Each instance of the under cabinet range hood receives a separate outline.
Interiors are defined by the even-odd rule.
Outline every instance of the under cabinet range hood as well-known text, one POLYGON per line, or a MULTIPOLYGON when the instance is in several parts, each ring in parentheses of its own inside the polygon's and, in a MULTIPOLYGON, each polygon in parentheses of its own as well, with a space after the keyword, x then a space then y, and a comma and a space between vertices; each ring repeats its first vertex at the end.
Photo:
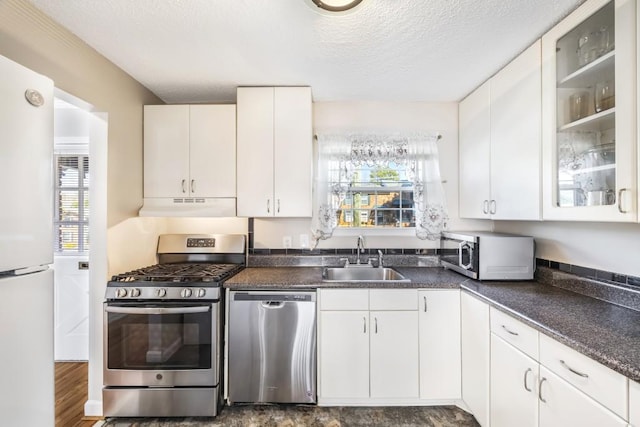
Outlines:
POLYGON ((144 203, 139 212, 139 216, 150 217, 236 217, 236 198, 204 198, 188 197, 186 198, 144 198, 144 203))

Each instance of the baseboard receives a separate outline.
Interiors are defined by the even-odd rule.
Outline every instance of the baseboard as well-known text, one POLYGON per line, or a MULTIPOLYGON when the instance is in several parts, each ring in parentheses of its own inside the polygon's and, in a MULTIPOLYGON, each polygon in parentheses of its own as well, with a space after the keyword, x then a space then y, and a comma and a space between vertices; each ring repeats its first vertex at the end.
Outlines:
POLYGON ((103 417, 103 409, 102 400, 88 400, 84 406, 84 411, 85 417, 103 417))

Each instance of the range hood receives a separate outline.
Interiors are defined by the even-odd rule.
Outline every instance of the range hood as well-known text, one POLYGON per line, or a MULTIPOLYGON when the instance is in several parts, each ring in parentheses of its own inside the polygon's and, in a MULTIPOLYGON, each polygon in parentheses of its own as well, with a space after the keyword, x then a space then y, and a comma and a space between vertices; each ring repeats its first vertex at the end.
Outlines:
POLYGON ((198 198, 192 197, 190 198, 144 198, 144 203, 139 212, 139 216, 152 217, 236 217, 236 198, 198 198))

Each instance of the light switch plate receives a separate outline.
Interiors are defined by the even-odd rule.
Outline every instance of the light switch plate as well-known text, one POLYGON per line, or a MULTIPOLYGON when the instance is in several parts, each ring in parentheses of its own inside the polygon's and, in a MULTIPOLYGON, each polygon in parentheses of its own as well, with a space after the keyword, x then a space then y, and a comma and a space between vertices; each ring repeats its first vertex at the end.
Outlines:
POLYGON ((292 246, 292 237, 290 236, 283 236, 282 244, 285 249, 287 248, 291 248, 292 246))
POLYGON ((309 235, 307 234, 300 234, 299 237, 300 247, 304 249, 308 248, 309 246, 309 235))

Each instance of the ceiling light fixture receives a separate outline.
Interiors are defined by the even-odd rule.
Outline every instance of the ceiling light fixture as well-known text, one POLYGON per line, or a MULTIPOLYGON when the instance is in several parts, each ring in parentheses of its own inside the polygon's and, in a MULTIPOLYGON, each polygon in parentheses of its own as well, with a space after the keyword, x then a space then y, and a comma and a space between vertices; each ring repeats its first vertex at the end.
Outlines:
POLYGON ((330 12, 344 12, 352 9, 359 5, 363 0, 311 0, 315 6, 325 11, 330 12))

